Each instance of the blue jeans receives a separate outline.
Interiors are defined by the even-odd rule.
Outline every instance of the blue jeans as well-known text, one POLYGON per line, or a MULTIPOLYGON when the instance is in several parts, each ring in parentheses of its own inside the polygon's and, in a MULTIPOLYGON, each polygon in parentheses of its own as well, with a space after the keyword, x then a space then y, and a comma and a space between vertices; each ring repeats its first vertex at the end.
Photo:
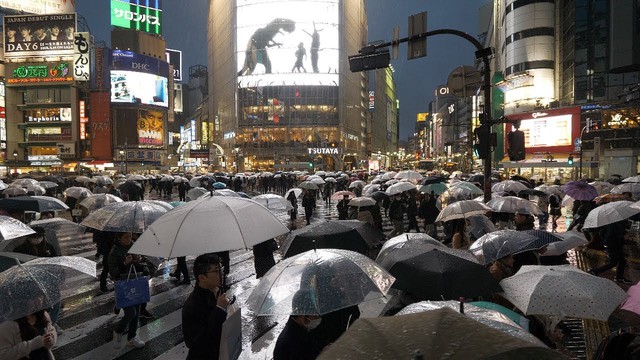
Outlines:
POLYGON ((117 323, 115 331, 120 334, 124 334, 124 333, 128 325, 128 334, 127 339, 129 340, 133 339, 136 335, 138 326, 139 315, 140 311, 140 305, 134 305, 136 306, 127 307, 123 308, 124 313, 124 317, 117 323))

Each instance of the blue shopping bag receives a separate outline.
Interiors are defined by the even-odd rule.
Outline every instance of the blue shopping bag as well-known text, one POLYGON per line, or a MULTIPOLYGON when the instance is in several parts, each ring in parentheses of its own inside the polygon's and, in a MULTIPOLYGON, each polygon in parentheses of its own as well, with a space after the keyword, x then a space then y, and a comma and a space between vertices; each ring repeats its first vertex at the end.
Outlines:
POLYGON ((150 300, 150 293, 149 289, 148 278, 145 276, 138 277, 135 267, 131 266, 128 276, 126 280, 120 280, 115 282, 115 300, 116 308, 120 309, 137 305, 151 301, 150 300), (131 278, 131 268, 132 269, 136 278, 131 278))

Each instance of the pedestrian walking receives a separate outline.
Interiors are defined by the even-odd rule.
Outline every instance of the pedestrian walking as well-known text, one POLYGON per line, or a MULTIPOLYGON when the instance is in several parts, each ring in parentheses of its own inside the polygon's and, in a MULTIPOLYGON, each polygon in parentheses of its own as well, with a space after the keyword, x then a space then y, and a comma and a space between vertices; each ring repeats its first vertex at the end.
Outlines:
POLYGON ((185 302, 182 311, 182 328, 185 344, 189 350, 186 360, 200 360, 219 359, 220 343, 223 324, 227 316, 227 308, 230 302, 225 293, 221 291, 224 270, 220 258, 213 254, 205 254, 197 257, 194 262, 193 272, 196 283, 194 289, 185 302))
POLYGON ((295 221, 297 217, 297 206, 298 208, 297 202, 297 198, 294 191, 291 191, 287 197, 287 199, 291 204, 292 208, 290 211, 290 219, 292 224, 291 224, 293 227, 295 221))
MULTIPOLYGON (((322 347, 321 341, 310 332, 319 326, 322 320, 320 316, 314 315, 291 315, 285 326, 277 339, 272 360, 310 360, 314 359, 320 354, 322 347)), ((294 294, 292 301, 292 309, 309 309, 311 301, 309 289, 302 289, 294 294)))
POLYGON ((557 226, 557 221, 558 219, 561 215, 561 205, 559 197, 555 194, 551 194, 550 196, 549 194, 549 215, 551 216, 552 222, 552 232, 556 232, 557 226))
POLYGON ((389 211, 389 216, 393 225, 393 229, 391 233, 386 238, 391 238, 398 235, 404 233, 404 227, 403 222, 405 210, 404 206, 398 195, 393 197, 393 198, 390 204, 389 211))
POLYGON ((348 220, 349 204, 348 206, 349 200, 349 196, 347 195, 343 195, 343 198, 339 201, 337 205, 338 217, 339 220, 348 220))
POLYGON ((190 278, 185 256, 180 256, 182 257, 177 257, 177 266, 175 271, 169 274, 170 276, 175 278, 179 285, 190 285, 190 278), (180 279, 182 275, 182 282, 180 279))
POLYGON ((408 195, 406 209, 407 217, 409 221, 408 225, 407 232, 409 232, 414 229, 418 234, 420 231, 416 217, 418 214, 418 209, 414 191, 410 191, 408 195))
POLYGON ((307 225, 311 224, 310 223, 310 220, 313 214, 313 210, 315 209, 316 205, 315 195, 314 195, 313 191, 307 190, 305 190, 302 201, 302 205, 305 210, 305 216, 307 225))
POLYGON ((600 231, 600 236, 603 240, 605 245, 605 249, 608 256, 608 262, 604 265, 598 268, 590 269, 588 272, 593 275, 598 275, 601 273, 616 267, 616 274, 614 280, 619 283, 629 284, 633 282, 624 277, 625 268, 627 264, 624 253, 624 238, 626 230, 629 226, 629 222, 626 220, 622 220, 602 227, 600 231))
POLYGON ((273 255, 273 251, 277 250, 278 246, 274 239, 271 239, 260 243, 253 246, 254 264, 257 279, 265 275, 276 263, 273 255))

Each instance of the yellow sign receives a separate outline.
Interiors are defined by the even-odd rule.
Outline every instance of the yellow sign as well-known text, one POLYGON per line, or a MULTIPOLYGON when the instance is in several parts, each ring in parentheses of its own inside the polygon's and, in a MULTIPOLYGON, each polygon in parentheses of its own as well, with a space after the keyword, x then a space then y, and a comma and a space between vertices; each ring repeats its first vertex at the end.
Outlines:
POLYGON ((425 122, 427 118, 429 115, 429 113, 418 113, 417 116, 417 122, 425 122))
POLYGON ((137 122, 138 139, 140 145, 163 145, 163 114, 161 111, 147 110, 139 110, 139 114, 137 122))

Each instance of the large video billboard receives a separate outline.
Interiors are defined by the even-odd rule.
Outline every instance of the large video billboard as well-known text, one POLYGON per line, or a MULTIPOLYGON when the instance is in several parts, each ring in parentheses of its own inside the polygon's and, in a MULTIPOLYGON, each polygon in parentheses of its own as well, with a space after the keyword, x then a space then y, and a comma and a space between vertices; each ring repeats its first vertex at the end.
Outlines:
POLYGON ((26 13, 37 14, 58 14, 71 13, 75 11, 74 6, 74 1, 68 0, 0 0, 0 7, 7 9, 10 9, 26 13))
POLYGON ((128 29, 133 29, 155 34, 162 34, 162 8, 160 0, 111 0, 111 25, 128 29))
POLYGON ((148 110, 139 110, 138 113, 137 125, 138 137, 138 143, 141 145, 152 145, 163 146, 163 127, 164 123, 162 111, 148 110))
POLYGON ((238 79, 240 87, 248 87, 276 85, 314 85, 337 86, 339 81, 339 0, 286 1, 282 0, 265 1, 261 0, 237 0, 236 19, 236 43, 238 79))
POLYGON ((168 86, 169 64, 161 60, 127 51, 113 50, 112 55, 112 69, 110 73, 111 93, 111 102, 154 105, 168 107, 168 86))
POLYGON ((73 55, 74 49, 74 33, 76 30, 76 14, 59 14, 57 15, 28 15, 4 16, 4 27, 5 57, 9 59, 33 56, 64 55, 73 55))

